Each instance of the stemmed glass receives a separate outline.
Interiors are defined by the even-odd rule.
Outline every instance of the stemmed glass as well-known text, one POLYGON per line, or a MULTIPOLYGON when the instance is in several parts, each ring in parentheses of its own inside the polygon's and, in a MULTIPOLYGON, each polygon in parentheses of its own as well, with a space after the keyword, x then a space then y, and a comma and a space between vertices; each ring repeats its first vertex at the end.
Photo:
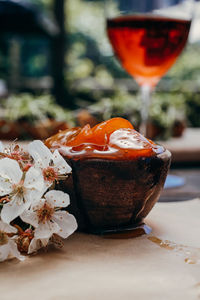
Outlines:
POLYGON ((111 0, 105 0, 105 14, 107 22, 107 33, 115 54, 123 67, 136 81, 140 87, 141 97, 141 119, 140 132, 145 136, 147 132, 148 111, 151 93, 161 78, 175 62, 185 46, 188 36, 190 28, 192 16, 192 0, 111 0))
MULTIPOLYGON (((140 87, 141 99, 141 118, 140 131, 143 135, 147 135, 147 126, 150 100, 152 91, 162 77, 175 62, 186 44, 191 24, 193 9, 193 0, 109 0, 104 0, 105 6, 105 14, 107 22, 107 33, 114 52, 123 67, 136 81, 140 87)), ((184 179, 172 175, 168 175, 166 180, 165 187, 174 187, 184 185, 184 179)))

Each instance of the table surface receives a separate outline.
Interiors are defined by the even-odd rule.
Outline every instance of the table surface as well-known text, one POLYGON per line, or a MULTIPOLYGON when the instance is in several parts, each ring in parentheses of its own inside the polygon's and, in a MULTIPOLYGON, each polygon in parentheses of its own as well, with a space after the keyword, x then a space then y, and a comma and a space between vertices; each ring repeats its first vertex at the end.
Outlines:
POLYGON ((172 162, 178 163, 193 162, 200 162, 200 128, 187 128, 184 132, 182 136, 183 137, 176 138, 172 138, 166 141, 160 141, 159 143, 163 145, 166 148, 171 151, 172 155, 172 162))
POLYGON ((119 300, 123 299, 130 300, 136 299, 169 300, 188 300, 199 299, 200 295, 200 220, 199 216, 200 208, 200 199, 190 201, 167 203, 157 203, 145 221, 153 229, 151 234, 136 238, 122 239, 114 239, 80 233, 76 233, 64 242, 64 249, 58 250, 50 249, 48 253, 43 252, 37 255, 29 257, 23 262, 12 260, 2 263, 0 267, 1 300, 25 299, 62 300, 66 299, 75 300, 94 300, 110 299, 119 300))
POLYGON ((200 244, 199 240, 200 232, 200 199, 190 200, 200 196, 200 169, 196 168, 170 170, 172 174, 183 176, 187 182, 181 187, 163 190, 160 199, 144 222, 152 228, 151 234, 136 238, 122 239, 113 239, 80 233, 76 233, 64 242, 64 249, 58 250, 52 248, 47 252, 42 252, 37 255, 28 257, 24 262, 19 262, 15 259, 0 264, 1 300, 25 299, 62 300, 66 299, 75 300, 84 299, 91 300, 105 299, 116 300, 124 298, 127 300, 140 299, 160 300, 164 299, 175 300, 179 299, 186 300, 200 299, 200 244))

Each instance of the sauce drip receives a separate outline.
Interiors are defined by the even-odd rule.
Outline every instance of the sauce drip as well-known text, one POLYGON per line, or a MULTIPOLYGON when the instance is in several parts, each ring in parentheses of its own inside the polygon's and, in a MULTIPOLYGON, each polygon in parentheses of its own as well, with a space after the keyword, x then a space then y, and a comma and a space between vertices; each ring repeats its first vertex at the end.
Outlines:
POLYGON ((92 129, 89 124, 82 128, 78 127, 62 131, 46 140, 45 145, 52 149, 58 149, 63 156, 74 159, 97 158, 123 160, 135 159, 139 157, 149 157, 163 152, 164 151, 163 147, 157 145, 143 136, 135 130, 130 122, 122 118, 114 118, 96 125, 92 129))
POLYGON ((156 244, 162 248, 175 252, 177 255, 183 257, 185 263, 188 264, 200 264, 200 249, 183 245, 180 245, 170 241, 166 240, 161 240, 161 239, 154 236, 151 236, 147 238, 152 242, 156 244))

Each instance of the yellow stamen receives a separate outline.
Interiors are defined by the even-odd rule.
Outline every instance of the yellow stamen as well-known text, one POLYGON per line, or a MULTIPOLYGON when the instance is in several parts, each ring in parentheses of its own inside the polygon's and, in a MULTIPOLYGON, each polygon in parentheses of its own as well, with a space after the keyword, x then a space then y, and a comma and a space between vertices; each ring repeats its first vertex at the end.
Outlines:
POLYGON ((52 217, 54 213, 54 208, 52 208, 48 203, 47 205, 46 201, 42 208, 40 208, 37 212, 38 220, 39 218, 39 223, 44 223, 50 220, 51 220, 52 217))
POLYGON ((58 174, 53 167, 49 167, 45 169, 44 168, 43 173, 44 179, 47 181, 52 182, 58 179, 58 174))
POLYGON ((7 233, 3 232, 4 231, 0 231, 0 246, 4 245, 8 243, 8 237, 7 233))

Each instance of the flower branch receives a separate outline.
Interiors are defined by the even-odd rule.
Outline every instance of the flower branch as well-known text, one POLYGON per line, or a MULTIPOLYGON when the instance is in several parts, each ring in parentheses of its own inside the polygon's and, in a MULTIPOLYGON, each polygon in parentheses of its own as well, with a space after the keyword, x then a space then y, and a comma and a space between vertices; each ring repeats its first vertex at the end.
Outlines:
POLYGON ((61 191, 53 190, 57 181, 66 179, 69 173, 71 173, 71 168, 57 150, 52 153, 41 141, 37 140, 32 142, 28 145, 28 153, 17 145, 5 148, 1 142, 0 147, 0 262, 12 256, 16 257, 21 260, 23 259, 21 253, 29 254, 35 252, 42 247, 46 247, 50 242, 60 247, 62 244, 62 238, 65 239, 77 229, 77 223, 74 217, 63 209, 67 207, 70 203, 69 195, 61 191))

